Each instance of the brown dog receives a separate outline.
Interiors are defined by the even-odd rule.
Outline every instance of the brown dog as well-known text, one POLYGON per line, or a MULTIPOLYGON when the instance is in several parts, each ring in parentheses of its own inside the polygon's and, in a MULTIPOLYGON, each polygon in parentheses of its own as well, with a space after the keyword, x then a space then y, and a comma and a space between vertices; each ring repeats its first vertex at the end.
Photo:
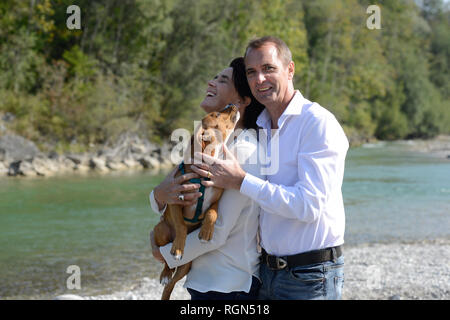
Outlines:
MULTIPOLYGON (((155 227, 153 231, 156 246, 163 246, 173 241, 171 252, 175 259, 180 260, 183 254, 187 234, 201 226, 199 237, 201 241, 210 241, 213 235, 215 222, 217 219, 218 202, 224 190, 222 189, 211 187, 205 189, 203 193, 203 199, 199 201, 200 205, 195 205, 184 207, 180 205, 168 205, 164 213, 161 221, 155 227)), ((175 176, 177 177, 183 174, 192 172, 190 165, 194 163, 194 150, 217 157, 220 149, 232 132, 239 118, 239 113, 237 107, 229 104, 226 108, 219 112, 211 112, 202 119, 202 125, 197 128, 191 139, 191 143, 184 156, 184 164, 180 165, 178 171, 175 176)), ((169 300, 172 291, 177 281, 183 278, 190 270, 191 262, 177 268, 175 273, 172 278, 173 270, 166 263, 161 273, 160 278, 161 284, 165 285, 161 299, 164 300, 169 300)))

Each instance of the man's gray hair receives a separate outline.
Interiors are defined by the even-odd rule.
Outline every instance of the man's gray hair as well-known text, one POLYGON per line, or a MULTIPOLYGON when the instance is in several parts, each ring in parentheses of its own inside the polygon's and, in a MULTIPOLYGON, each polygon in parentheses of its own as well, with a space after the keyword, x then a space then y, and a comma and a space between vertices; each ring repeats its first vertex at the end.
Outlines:
POLYGON ((292 60, 292 56, 291 52, 289 48, 284 41, 276 37, 272 36, 263 36, 265 37, 258 38, 250 41, 246 49, 244 58, 246 57, 250 49, 258 49, 267 44, 271 43, 276 47, 279 58, 280 58, 286 67, 292 60))

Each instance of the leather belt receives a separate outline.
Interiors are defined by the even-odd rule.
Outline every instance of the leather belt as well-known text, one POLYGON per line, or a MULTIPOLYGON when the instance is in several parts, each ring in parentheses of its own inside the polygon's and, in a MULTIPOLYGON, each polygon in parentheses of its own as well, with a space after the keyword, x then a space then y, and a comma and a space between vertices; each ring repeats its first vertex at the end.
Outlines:
POLYGON ((336 246, 338 247, 333 247, 317 250, 307 252, 294 255, 285 256, 281 257, 270 255, 263 249, 261 258, 263 263, 267 264, 268 267, 272 270, 280 270, 286 268, 290 268, 307 265, 326 262, 327 261, 331 261, 336 262, 336 259, 342 255, 342 246, 336 246))

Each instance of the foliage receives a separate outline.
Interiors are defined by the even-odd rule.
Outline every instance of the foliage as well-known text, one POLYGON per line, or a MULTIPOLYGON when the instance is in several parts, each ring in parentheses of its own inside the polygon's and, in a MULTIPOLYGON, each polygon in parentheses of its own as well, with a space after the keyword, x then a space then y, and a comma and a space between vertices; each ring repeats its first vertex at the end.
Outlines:
POLYGON ((225 1, 195 0, 3 0, 0 4, 0 113, 8 112, 16 116, 9 128, 43 146, 65 149, 75 146, 80 149, 93 144, 102 144, 126 131, 136 131, 155 141, 165 140, 176 127, 192 128, 192 120, 200 118, 203 113, 198 106, 204 94, 207 82, 236 56, 242 56, 247 43, 252 38, 270 34, 283 38, 292 51, 296 68, 295 85, 309 100, 316 101, 333 112, 349 133, 368 138, 390 139, 427 137, 450 132, 450 76, 448 70, 450 63, 449 5, 442 0, 421 0, 378 1, 381 11, 381 30, 369 30, 366 26, 366 9, 372 2, 368 0, 297 0, 225 1), (82 30, 69 30, 66 26, 66 8, 73 3, 81 8, 82 30))

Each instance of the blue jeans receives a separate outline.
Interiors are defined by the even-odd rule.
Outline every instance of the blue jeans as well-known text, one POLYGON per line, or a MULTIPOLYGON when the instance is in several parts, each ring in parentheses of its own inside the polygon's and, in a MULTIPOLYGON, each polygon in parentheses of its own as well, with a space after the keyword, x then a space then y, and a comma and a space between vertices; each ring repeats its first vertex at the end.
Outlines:
POLYGON ((330 261, 322 263, 284 269, 280 270, 270 270, 265 263, 261 263, 260 268, 260 276, 262 281, 262 285, 260 289, 258 299, 265 300, 340 300, 344 281, 344 257, 342 254, 334 263, 330 261))
POLYGON ((250 290, 248 293, 243 291, 237 291, 226 293, 214 291, 209 291, 204 293, 194 290, 190 288, 186 288, 191 296, 191 300, 256 300, 258 297, 258 293, 261 283, 257 277, 253 276, 252 278, 252 282, 250 290))

